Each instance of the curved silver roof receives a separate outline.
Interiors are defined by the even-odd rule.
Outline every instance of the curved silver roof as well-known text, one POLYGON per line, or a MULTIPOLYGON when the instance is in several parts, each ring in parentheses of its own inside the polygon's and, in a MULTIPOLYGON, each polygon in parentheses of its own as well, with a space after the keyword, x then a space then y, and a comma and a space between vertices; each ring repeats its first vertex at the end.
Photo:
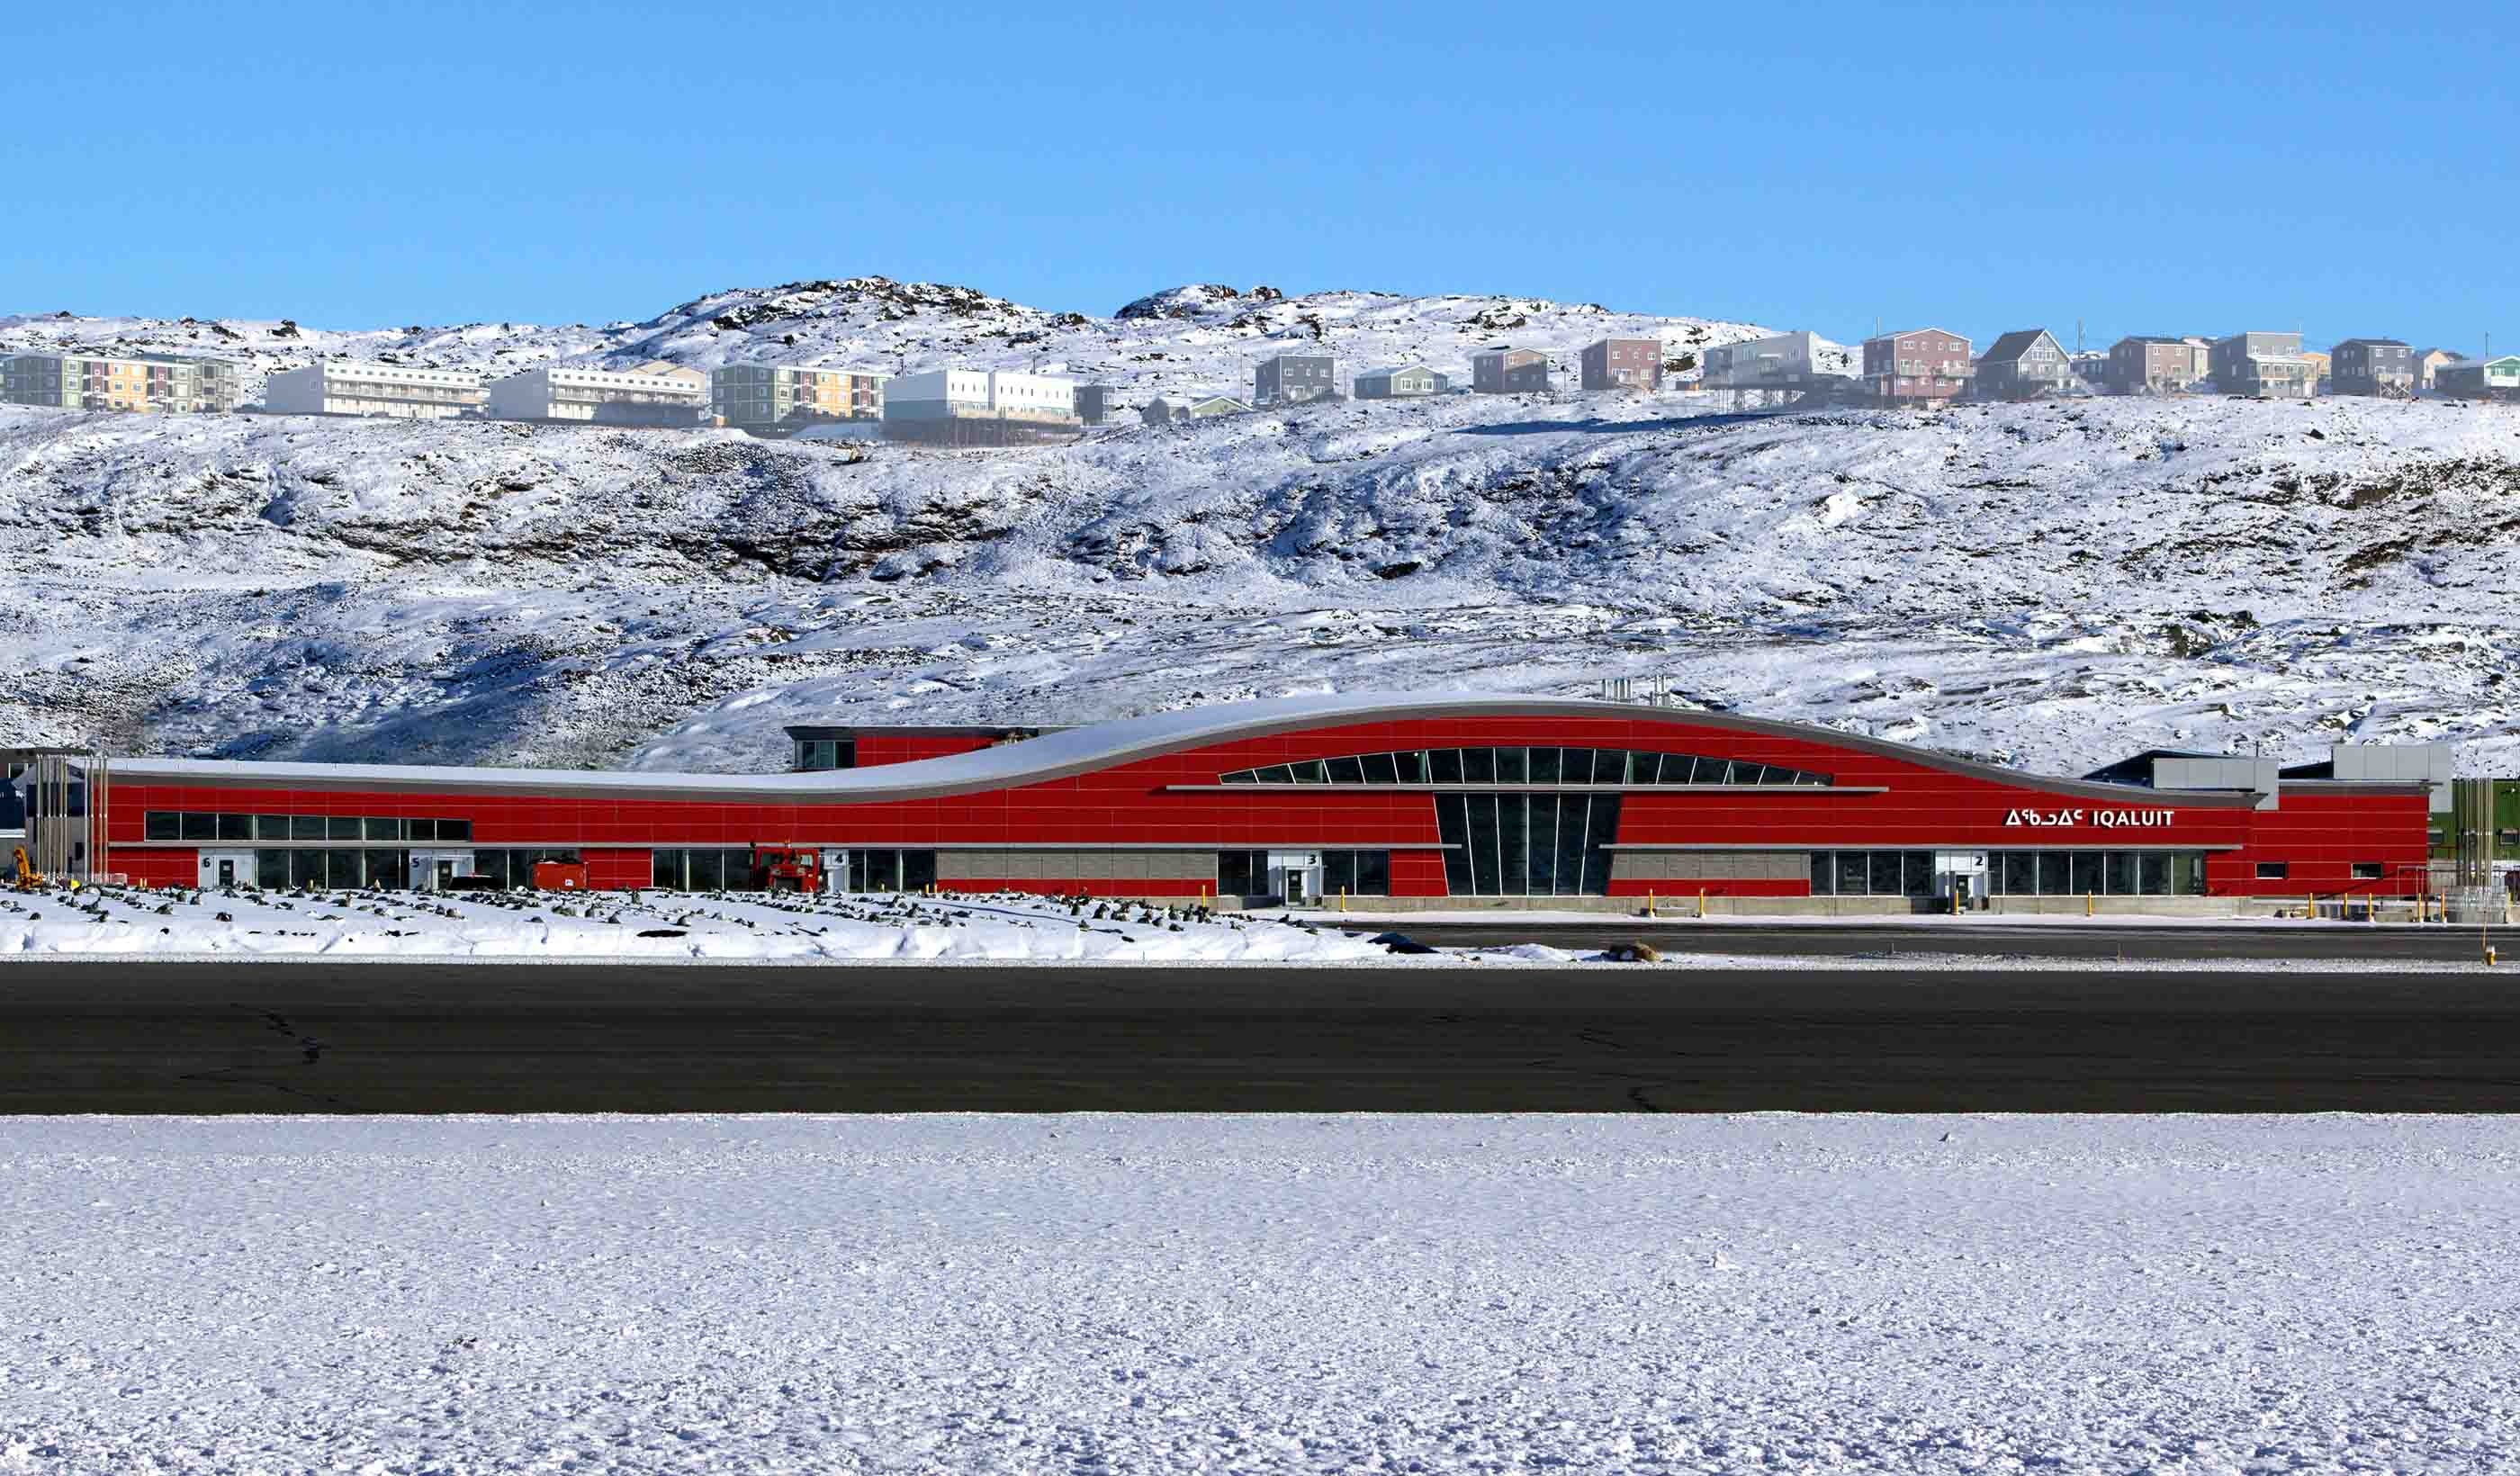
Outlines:
POLYGON ((137 758, 112 760, 114 779, 230 786, 320 787, 435 792, 510 789, 556 795, 625 795, 780 803, 861 803, 943 797, 1064 779, 1137 760, 1224 741, 1325 727, 1408 719, 1562 717, 1668 724, 1821 743, 2032 791, 2131 803, 2173 801, 2202 807, 2249 807, 2255 796, 2237 791, 2175 791, 2021 773, 1931 750, 1814 726, 1717 713, 1571 698, 1462 693, 1315 694, 1214 705, 1077 727, 972 752, 860 769, 767 775, 736 775, 137 758))

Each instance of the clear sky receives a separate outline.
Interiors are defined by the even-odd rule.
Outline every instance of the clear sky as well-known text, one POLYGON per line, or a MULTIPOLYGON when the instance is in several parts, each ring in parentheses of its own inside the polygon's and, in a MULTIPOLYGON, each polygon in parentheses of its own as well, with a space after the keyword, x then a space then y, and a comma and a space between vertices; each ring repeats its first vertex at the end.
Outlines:
POLYGON ((2520 31, 2510 4, 2081 5, 1356 3, 1328 6, 1073 3, 855 6, 360 0, 160 6, 2 6, 0 310, 291 318, 312 325, 640 319, 712 290, 866 273, 961 283, 1049 308, 1106 313, 1135 295, 1182 282, 1525 294, 1864 335, 1874 327, 1946 326, 1980 337, 2031 324, 2091 336, 2300 328, 2317 343, 2358 334, 2520 348, 2520 31))

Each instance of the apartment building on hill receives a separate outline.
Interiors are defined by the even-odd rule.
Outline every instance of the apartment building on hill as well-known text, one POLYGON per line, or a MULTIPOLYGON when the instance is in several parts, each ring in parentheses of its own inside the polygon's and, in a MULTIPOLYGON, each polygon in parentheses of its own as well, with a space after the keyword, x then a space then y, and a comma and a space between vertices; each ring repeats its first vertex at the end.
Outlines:
POLYGON ((487 402, 478 373, 377 363, 327 360, 266 378, 263 408, 275 414, 379 417, 423 420, 446 419, 477 411, 487 402))

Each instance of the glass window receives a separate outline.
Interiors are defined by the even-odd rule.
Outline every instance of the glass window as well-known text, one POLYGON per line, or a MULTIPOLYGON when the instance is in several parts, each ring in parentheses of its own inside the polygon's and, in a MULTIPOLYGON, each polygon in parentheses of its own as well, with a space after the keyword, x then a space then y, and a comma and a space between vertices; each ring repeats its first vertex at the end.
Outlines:
POLYGON ((2002 852, 2002 891, 2007 895, 2036 895, 2038 883, 2037 854, 2027 852, 2002 852))
POLYGON ((1626 784, 1629 781, 1629 753, 1622 749, 1597 750, 1594 772, 1594 783, 1609 784, 1626 784))
POLYGON ((1661 783, 1660 769, 1665 757, 1661 753, 1649 751, 1635 751, 1630 754, 1629 783, 1637 784, 1655 784, 1661 783))
POLYGON ((324 864, 324 851, 309 849, 298 849, 287 852, 289 860, 289 885, 299 887, 319 887, 323 885, 324 864))
POLYGON ((1606 894, 1612 856, 1606 848, 1616 842, 1620 808, 1619 795, 1593 795, 1589 798, 1582 892, 1597 895, 1606 894))
POLYGON ((1659 774, 1659 783, 1663 784, 1686 784, 1693 783, 1693 772, 1703 761, 1688 755, 1672 754, 1663 756, 1659 774))
POLYGON ((1295 762, 1288 767, 1295 783, 1328 783, 1328 777, 1326 765, 1321 759, 1295 762))
POLYGON ((1383 896, 1389 893, 1389 851, 1370 850, 1352 853, 1355 859, 1355 894, 1369 896, 1383 896))
POLYGON ((1379 753, 1364 756, 1363 763, 1366 783, 1392 784, 1400 782, 1396 760, 1390 753, 1379 753))
POLYGON ((2071 855, 2065 852, 2040 853, 2039 865, 2040 882, 2039 890, 2042 895, 2055 896, 2068 894, 2071 889, 2071 855))
POLYGON ((1448 749, 1429 750, 1428 758, 1432 774, 1431 783, 1442 784, 1455 784, 1463 783, 1464 770, 1462 750, 1448 749))
POLYGON ((199 812, 182 812, 180 839, 191 840, 213 840, 217 838, 217 818, 214 813, 199 812))
POLYGON ((363 828, 360 818, 354 817, 332 816, 326 818, 326 839, 362 839, 363 828))
POLYGON ((1836 891, 1838 895, 1867 895, 1869 889, 1869 870, 1868 853, 1858 851, 1834 852, 1838 870, 1836 891))
POLYGON ((438 821, 430 818, 414 818, 405 823, 405 837, 414 840, 434 840, 438 838, 438 821))
POLYGON ((1422 749, 1396 753, 1395 760, 1400 782, 1406 783, 1429 783, 1428 756, 1422 749))
POLYGON ((1530 750, 1528 759, 1530 782, 1537 784, 1553 784, 1561 782, 1560 750, 1552 747, 1538 747, 1530 750))
POLYGON ((1913 897, 1931 896, 1933 892, 1932 853, 1925 851, 1909 851, 1902 854, 1902 889, 1906 895, 1913 897))
MULTIPOLYGON (((1286 784, 1294 783, 1291 768, 1284 765, 1265 767, 1257 771, 1259 783, 1269 784, 1286 784)), ((1334 770, 1332 778, 1336 778, 1334 770)))
POLYGON ((652 884, 660 889, 680 890, 683 886, 685 852, 679 849, 658 848, 652 853, 652 884))
POLYGON ((176 840, 182 838, 182 818, 180 812, 164 812, 154 811, 144 813, 144 838, 151 840, 176 840))
POLYGON ((1561 749, 1560 768, 1566 783, 1590 783, 1594 782, 1596 751, 1589 748, 1570 748, 1561 749))
POLYGON ((936 879, 936 853, 932 850, 907 850, 899 853, 901 860, 902 889, 906 891, 923 891, 933 886, 936 879))
POLYGON ((1823 851, 1811 853, 1809 858, 1811 890, 1814 895, 1822 896, 1834 895, 1836 876, 1833 853, 1823 851))
POLYGON ((266 840, 281 840, 291 838, 291 817, 284 815, 257 815, 255 819, 255 838, 266 840))
POLYGON ((1894 851, 1874 851, 1869 854, 1869 893, 1878 896, 1894 896, 1902 894, 1904 887, 1902 854, 1894 851))
POLYGON ((260 888, 277 890, 289 886, 290 852, 284 849, 261 849, 254 852, 255 883, 260 888))
POLYGON ((2380 879, 2384 873, 2382 864, 2377 862, 2354 862, 2351 866, 2351 874, 2354 879, 2364 879, 2373 880, 2380 879))
POLYGON ((382 817, 366 817, 364 821, 364 838, 371 840, 397 840, 403 838, 402 823, 399 819, 382 817))
POLYGON ((470 819, 461 820, 441 819, 436 824, 436 838, 440 841, 469 841, 472 838, 470 819))
MULTIPOLYGON (((1362 761, 1359 757, 1347 756, 1327 760, 1327 768, 1329 782, 1333 783, 1362 783, 1365 778, 1362 761)), ((1263 771, 1265 780, 1268 771, 1263 771)))
POLYGON ((336 849, 311 854, 320 854, 324 859, 326 873, 324 885, 336 888, 357 887, 364 884, 363 853, 357 850, 336 849))
POLYGON ((2102 882, 2102 858, 2098 852, 2076 852, 2071 854, 2069 891, 2074 894, 2093 894, 2104 890, 2102 882))
MULTIPOLYGON (((1439 838, 1442 844, 1448 895, 1462 896, 1475 894, 1468 848, 1469 840, 1466 807, 1467 796, 1458 793, 1443 793, 1434 797, 1439 838)), ((1442 771, 1441 758, 1450 752, 1458 761, 1458 750, 1438 750, 1435 754, 1439 775, 1442 771)))
MULTIPOLYGON (((1529 841, 1527 797, 1520 794, 1497 795, 1501 886, 1507 894, 1528 894, 1533 890, 1530 879, 1531 852, 1529 841)), ((1521 750, 1504 750, 1519 754, 1521 750)))
POLYGON ((2175 853, 2173 860, 2173 891, 2180 895, 2203 895, 2206 889, 2205 859, 2204 853, 2175 853))
POLYGON ((1500 895, 1500 847, 1497 796, 1490 794, 1464 796, 1467 805, 1469 844, 1474 889, 1478 895, 1500 895))
MULTIPOLYGON (((1562 889, 1572 891, 1577 878, 1559 876, 1558 860, 1560 837, 1560 796, 1553 794, 1528 795, 1529 892, 1534 895, 1554 895, 1562 889)), ((1582 795, 1565 796, 1566 802, 1579 807, 1585 802, 1582 795)), ((1550 750, 1534 749, 1535 757, 1550 750)))
POLYGON ((2133 854, 2125 852, 2105 853, 2104 870, 2104 893, 2111 895, 2133 895, 2137 893, 2137 874, 2133 854))
POLYGON ((220 840, 250 840, 254 836, 253 818, 250 814, 238 814, 222 813, 217 818, 217 833, 220 840))
POLYGON ((2139 856, 2140 890, 2143 895, 2167 895, 2170 890, 2170 857, 2163 853, 2146 853, 2139 856))
POLYGON ((1493 751, 1497 783, 1523 783, 1529 782, 1528 750, 1522 747, 1498 747, 1493 751))
POLYGON ((1496 782, 1497 774, 1494 749, 1486 748, 1467 748, 1461 750, 1463 764, 1463 783, 1492 783, 1496 782))
POLYGON ((1221 777, 1220 783, 1226 784, 1248 784, 1258 782, 1255 771, 1245 770, 1226 774, 1221 777))

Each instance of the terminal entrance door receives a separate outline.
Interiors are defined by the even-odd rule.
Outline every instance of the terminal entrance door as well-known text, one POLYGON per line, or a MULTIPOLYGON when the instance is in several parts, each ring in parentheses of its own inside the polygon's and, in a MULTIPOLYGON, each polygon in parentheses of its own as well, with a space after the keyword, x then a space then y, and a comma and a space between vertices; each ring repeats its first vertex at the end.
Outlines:
POLYGON ((1939 851, 1934 854, 1935 896, 1948 906, 1957 895, 1962 908, 1981 907, 1989 895, 1990 886, 1988 853, 1980 851, 1939 851))
POLYGON ((411 887, 417 891, 450 890, 454 877, 474 875, 473 852, 469 851, 415 850, 410 857, 411 887))
POLYGON ((199 856, 198 881, 202 887, 224 889, 254 882, 255 874, 253 852, 248 851, 204 850, 199 856))
POLYGON ((1290 907, 1319 902, 1323 892, 1325 866, 1320 852, 1271 851, 1268 855, 1268 867, 1272 891, 1290 907))

